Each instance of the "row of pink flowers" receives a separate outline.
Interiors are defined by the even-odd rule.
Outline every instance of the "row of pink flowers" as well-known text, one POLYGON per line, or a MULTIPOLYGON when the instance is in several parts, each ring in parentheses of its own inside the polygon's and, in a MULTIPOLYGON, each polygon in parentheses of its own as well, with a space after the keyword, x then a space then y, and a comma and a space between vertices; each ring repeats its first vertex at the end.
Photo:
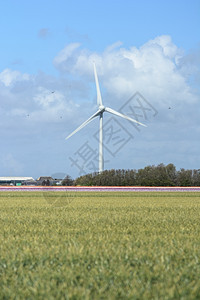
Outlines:
POLYGON ((120 191, 118 192, 131 191, 139 192, 146 191, 170 191, 174 192, 179 191, 183 192, 187 191, 196 192, 196 191, 200 192, 200 187, 139 187, 131 186, 133 187, 127 186, 129 187, 119 186, 106 186, 108 187, 102 186, 95 186, 91 187, 75 186, 50 187, 36 186, 18 186, 20 187, 12 186, 0 186, 0 191, 92 191, 120 191))

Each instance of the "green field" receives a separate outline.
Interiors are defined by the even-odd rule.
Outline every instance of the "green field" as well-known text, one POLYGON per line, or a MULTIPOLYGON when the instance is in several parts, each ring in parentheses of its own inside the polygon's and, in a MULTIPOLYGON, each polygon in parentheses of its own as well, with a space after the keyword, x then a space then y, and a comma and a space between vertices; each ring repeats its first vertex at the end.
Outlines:
POLYGON ((147 192, 69 192, 45 192, 0 192, 0 299, 139 299, 200 299, 200 194, 193 192, 147 192))

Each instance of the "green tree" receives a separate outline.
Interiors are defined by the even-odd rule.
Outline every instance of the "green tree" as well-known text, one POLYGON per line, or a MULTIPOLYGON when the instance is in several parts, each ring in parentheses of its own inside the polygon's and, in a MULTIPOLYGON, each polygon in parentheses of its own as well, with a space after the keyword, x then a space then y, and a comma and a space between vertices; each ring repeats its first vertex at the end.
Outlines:
POLYGON ((192 175, 192 186, 200 186, 200 169, 196 170, 193 170, 192 175))
POLYGON ((64 186, 72 186, 74 184, 74 180, 68 175, 67 174, 63 180, 62 179, 61 185, 64 186))
POLYGON ((192 170, 185 170, 183 167, 181 170, 177 172, 177 185, 180 186, 192 186, 192 170))
POLYGON ((176 167, 171 163, 166 166, 166 170, 168 177, 169 186, 176 186, 177 184, 177 174, 176 167))

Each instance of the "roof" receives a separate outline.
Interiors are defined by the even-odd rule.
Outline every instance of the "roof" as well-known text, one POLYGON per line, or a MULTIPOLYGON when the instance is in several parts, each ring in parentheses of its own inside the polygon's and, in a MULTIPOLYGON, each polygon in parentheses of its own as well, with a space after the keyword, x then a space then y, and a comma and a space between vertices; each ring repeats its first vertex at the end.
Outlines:
POLYGON ((49 176, 40 176, 37 180, 37 181, 46 180, 53 180, 53 178, 49 176))
POLYGON ((31 180, 35 180, 31 177, 0 177, 0 181, 22 181, 31 180))

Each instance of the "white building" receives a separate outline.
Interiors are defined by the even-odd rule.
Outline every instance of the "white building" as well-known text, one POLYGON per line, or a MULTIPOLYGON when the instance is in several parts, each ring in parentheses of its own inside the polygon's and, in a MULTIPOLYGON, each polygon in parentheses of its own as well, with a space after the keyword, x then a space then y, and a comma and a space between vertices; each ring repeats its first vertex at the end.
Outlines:
POLYGON ((29 183, 33 182, 33 183, 35 182, 33 178, 31 177, 0 177, 0 185, 19 185, 26 184, 26 182, 30 182, 29 183))

